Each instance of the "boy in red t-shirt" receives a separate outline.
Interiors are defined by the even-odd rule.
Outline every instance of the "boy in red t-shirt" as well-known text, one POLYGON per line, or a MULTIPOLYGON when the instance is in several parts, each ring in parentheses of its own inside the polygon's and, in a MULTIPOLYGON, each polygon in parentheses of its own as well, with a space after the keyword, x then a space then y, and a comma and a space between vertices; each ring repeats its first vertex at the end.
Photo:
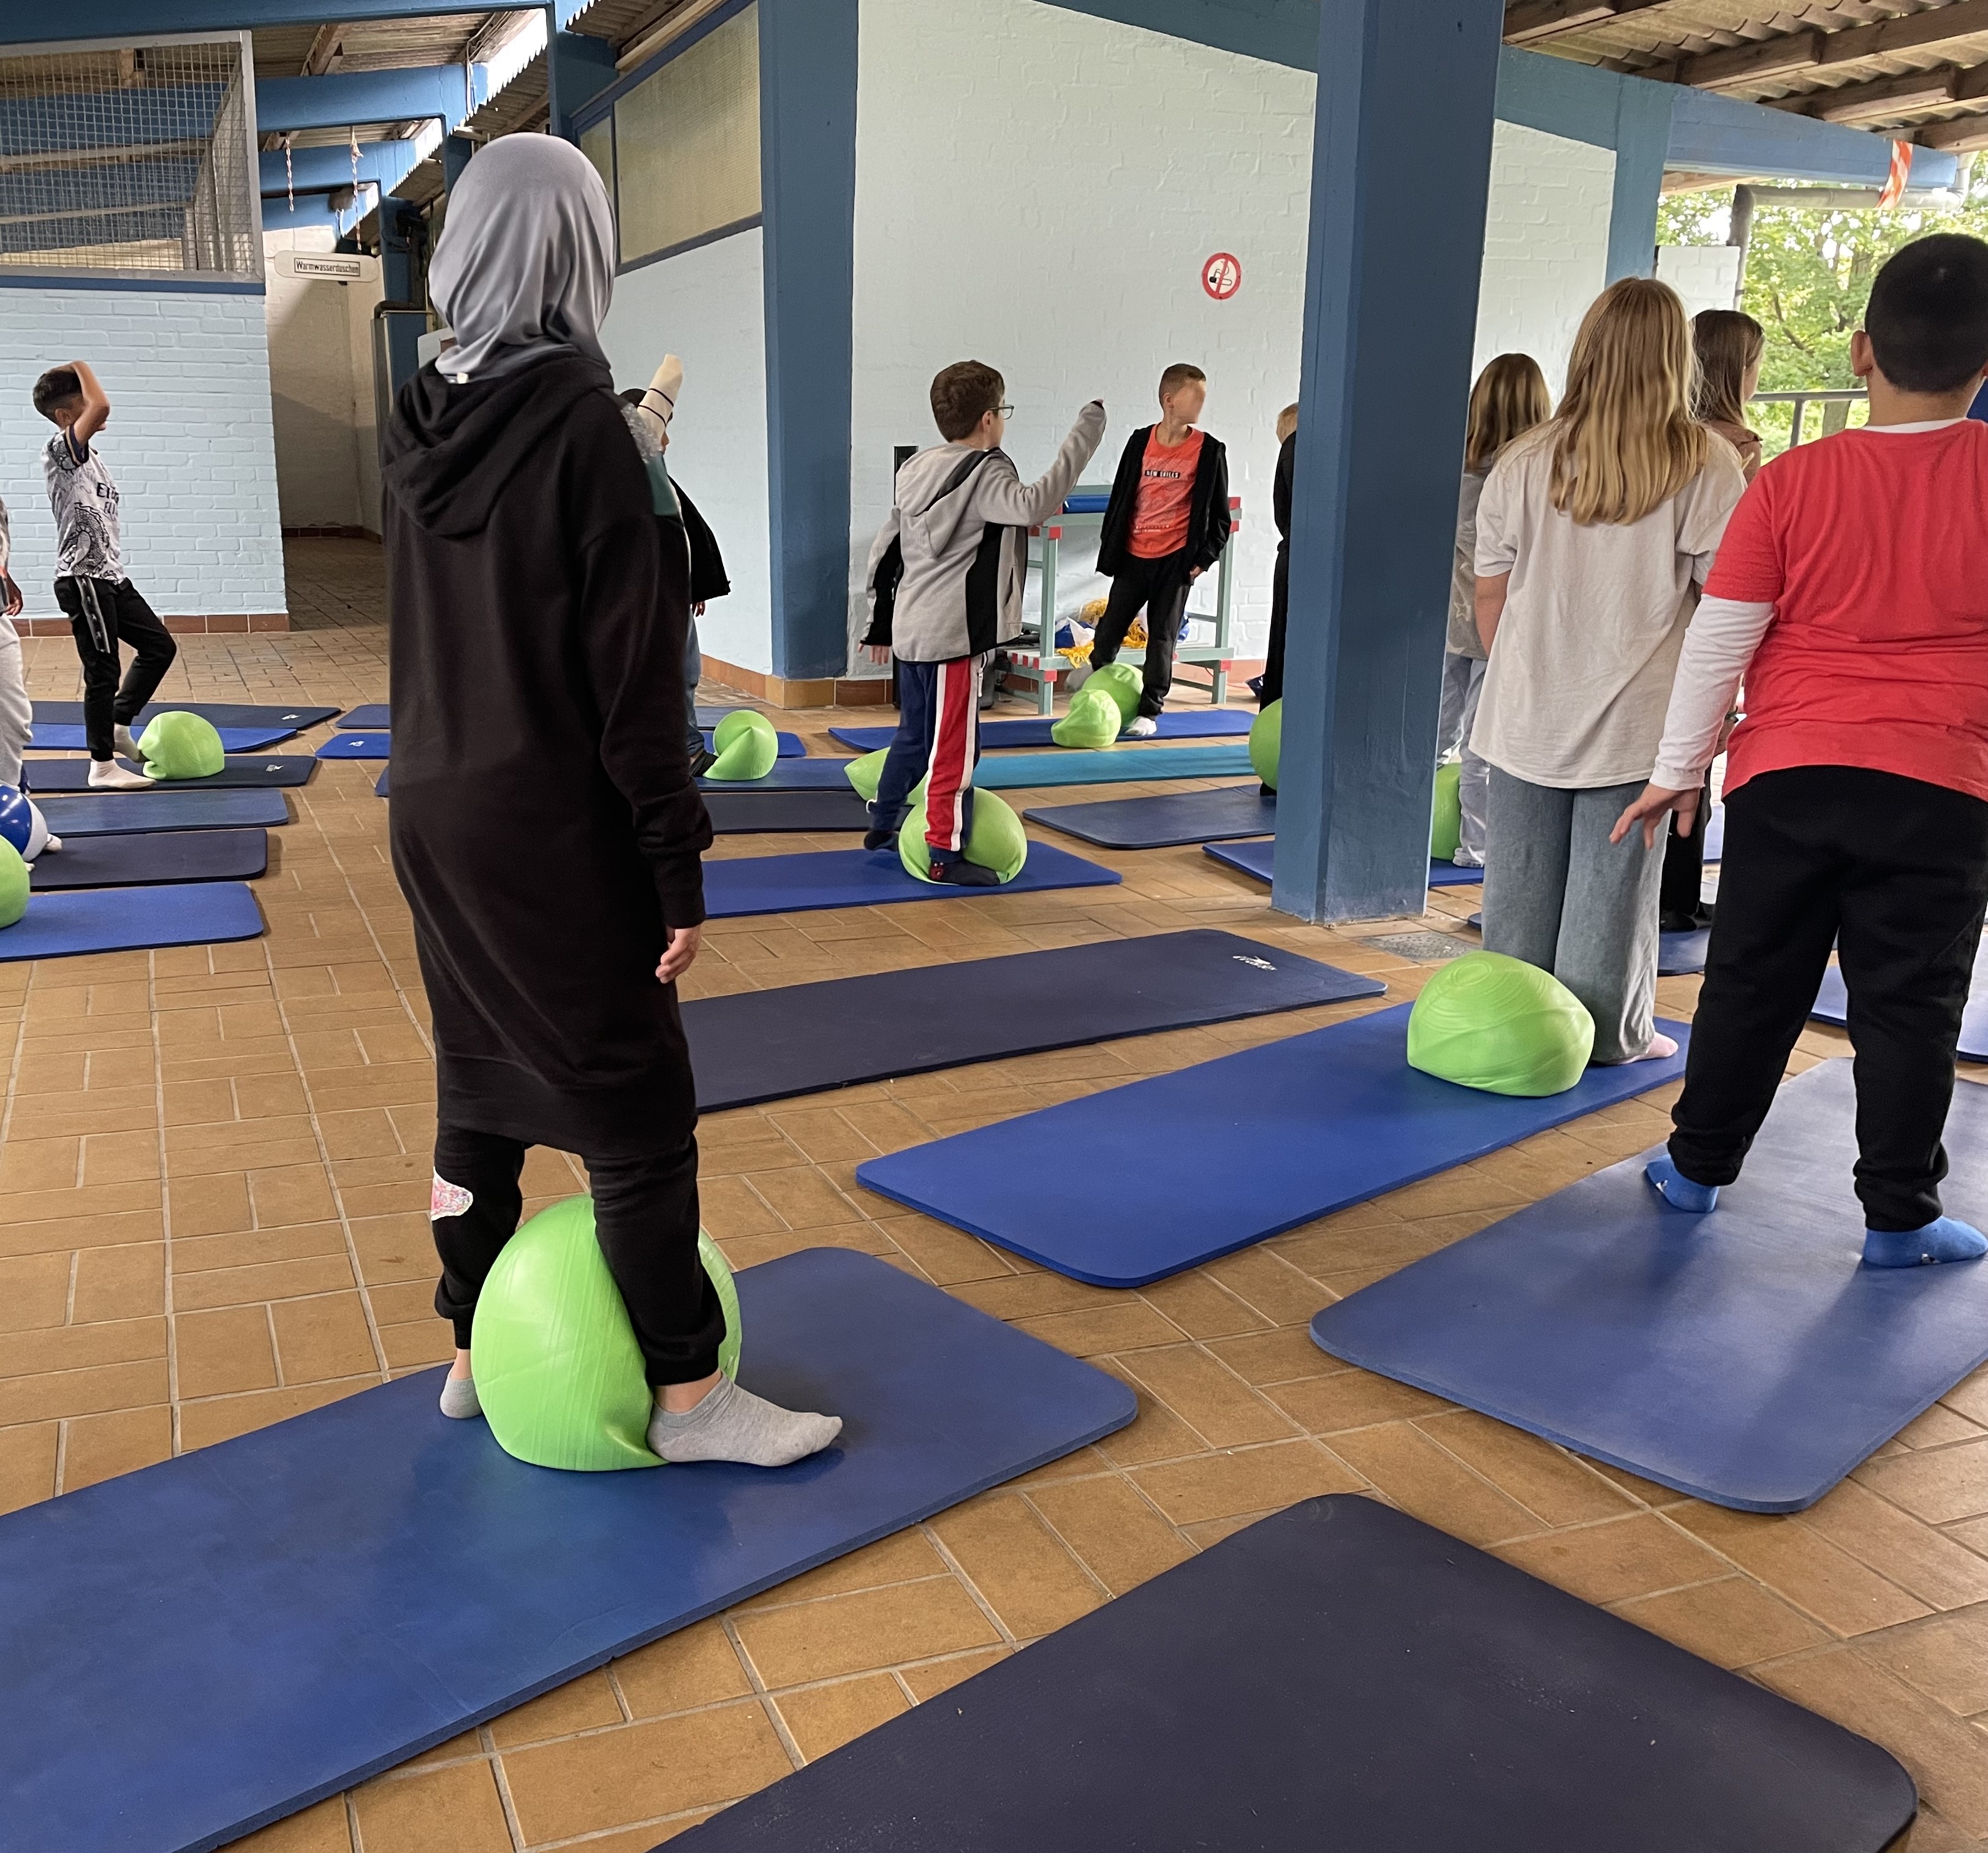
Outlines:
POLYGON ((1226 455, 1223 445, 1195 427, 1205 402, 1205 376, 1198 367, 1178 363, 1165 369, 1158 386, 1162 421, 1133 431, 1120 463, 1102 524, 1097 570, 1113 579, 1107 608, 1096 632, 1090 662, 1097 668, 1114 661, 1134 618, 1144 608, 1147 631, 1139 712, 1124 733, 1140 739, 1154 735, 1171 685, 1175 651, 1192 583, 1219 559, 1231 533, 1226 455))
POLYGON ((1988 370, 1988 243, 1944 234, 1906 245, 1881 271, 1852 350, 1852 369, 1870 387, 1870 424, 1788 451, 1763 469, 1733 515, 1684 647, 1652 783, 1617 826, 1616 840, 1640 821, 1649 841, 1669 810, 1688 826, 1743 675, 1747 714, 1731 739, 1721 886, 1674 1134, 1645 1175, 1674 1208, 1704 1214, 1734 1179, 1767 1111, 1835 945, 1848 990, 1858 1103, 1855 1188, 1866 1212, 1865 1263, 1889 1266, 1973 1260, 1988 1252, 1988 1238, 1942 1211, 1942 1135, 1954 1084, 1954 1055, 1988 900, 1988 427, 1965 416, 1988 370))

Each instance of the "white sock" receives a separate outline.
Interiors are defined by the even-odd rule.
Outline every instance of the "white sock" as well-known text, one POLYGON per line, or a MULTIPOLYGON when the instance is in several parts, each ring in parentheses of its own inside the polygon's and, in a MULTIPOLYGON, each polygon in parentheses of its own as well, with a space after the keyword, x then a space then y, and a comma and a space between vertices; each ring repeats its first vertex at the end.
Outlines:
POLYGON ((841 1418, 813 1413, 789 1412, 743 1389, 730 1378, 723 1378, 691 1411, 673 1414, 658 1405, 647 1428, 650 1449, 671 1463, 717 1459, 766 1466, 785 1466, 830 1446, 842 1429, 841 1418))

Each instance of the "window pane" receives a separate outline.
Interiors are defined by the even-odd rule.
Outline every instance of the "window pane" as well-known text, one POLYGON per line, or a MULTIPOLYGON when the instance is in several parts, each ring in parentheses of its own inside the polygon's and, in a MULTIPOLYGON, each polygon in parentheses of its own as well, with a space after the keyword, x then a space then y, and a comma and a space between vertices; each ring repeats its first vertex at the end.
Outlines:
POLYGON ((758 215, 760 208, 758 41, 756 6, 749 6, 665 66, 617 102, 615 135, 622 259, 628 262, 758 215))
POLYGON ((612 201, 615 189, 615 169, 612 118, 611 114, 583 131, 579 138, 579 147, 600 173, 612 201))

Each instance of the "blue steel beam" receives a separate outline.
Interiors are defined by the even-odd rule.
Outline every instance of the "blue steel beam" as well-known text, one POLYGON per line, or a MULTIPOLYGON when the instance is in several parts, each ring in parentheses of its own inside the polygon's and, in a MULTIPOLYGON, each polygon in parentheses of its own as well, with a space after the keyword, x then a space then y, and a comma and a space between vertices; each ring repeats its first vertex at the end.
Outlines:
POLYGON ((280 132, 438 118, 451 130, 489 97, 487 67, 472 65, 467 87, 462 65, 454 64, 311 76, 259 79, 256 86, 257 128, 262 132, 280 132))
MULTIPOLYGON (((263 151, 259 157, 260 189, 265 198, 281 198, 289 191, 323 192, 353 183, 353 164, 349 148, 337 147, 298 148, 290 154, 291 167, 287 177, 283 150, 263 151)), ((414 167, 416 158, 414 142, 410 139, 360 144, 357 166, 358 181, 377 182, 383 193, 389 191, 414 167)))
MULTIPOLYGON (((322 24, 329 18, 343 22, 360 23, 450 14, 489 13, 513 9, 512 0, 341 0, 329 8, 323 0, 90 0, 79 22, 90 38, 113 42, 164 32, 191 32, 322 24)), ((18 0, 0 0, 0 46, 42 42, 51 37, 51 19, 45 10, 18 0)), ((551 9, 562 29, 587 11, 593 0, 556 0, 551 9)))

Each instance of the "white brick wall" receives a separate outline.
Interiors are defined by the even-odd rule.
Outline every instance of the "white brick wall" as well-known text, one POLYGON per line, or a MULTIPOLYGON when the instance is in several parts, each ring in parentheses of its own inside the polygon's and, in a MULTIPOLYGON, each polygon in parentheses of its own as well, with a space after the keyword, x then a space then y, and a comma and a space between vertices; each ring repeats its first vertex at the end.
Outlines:
POLYGON ((603 337, 620 388, 647 385, 664 353, 675 351, 685 364, 685 387, 672 427, 668 462, 718 538, 732 584, 731 595, 712 604, 698 625, 702 649, 723 661, 763 672, 771 672, 769 526, 762 234, 755 228, 618 276, 603 337))
POLYGON ((96 367, 113 401, 113 418, 100 444, 120 490, 126 570, 162 616, 280 613, 286 610, 263 299, 259 294, 23 287, 0 289, 0 401, 7 438, 0 448, 0 492, 12 519, 14 571, 26 596, 25 616, 55 616, 53 532, 39 456, 52 428, 32 409, 32 381, 46 367, 79 356, 96 367))
POLYGON ((1615 160, 1612 151, 1502 121, 1496 126, 1475 359, 1476 369, 1503 351, 1526 351, 1540 362, 1557 399, 1564 384, 1566 364, 1581 316, 1604 285, 1615 160))
MULTIPOLYGON (((370 330, 374 306, 382 299, 382 285, 284 279, 276 275, 272 262, 267 265, 266 308, 276 464, 282 524, 286 527, 360 526, 377 533, 380 527, 370 330)), ((268 259, 286 250, 330 251, 336 242, 333 227, 325 225, 300 231, 269 232, 263 240, 268 259)))

